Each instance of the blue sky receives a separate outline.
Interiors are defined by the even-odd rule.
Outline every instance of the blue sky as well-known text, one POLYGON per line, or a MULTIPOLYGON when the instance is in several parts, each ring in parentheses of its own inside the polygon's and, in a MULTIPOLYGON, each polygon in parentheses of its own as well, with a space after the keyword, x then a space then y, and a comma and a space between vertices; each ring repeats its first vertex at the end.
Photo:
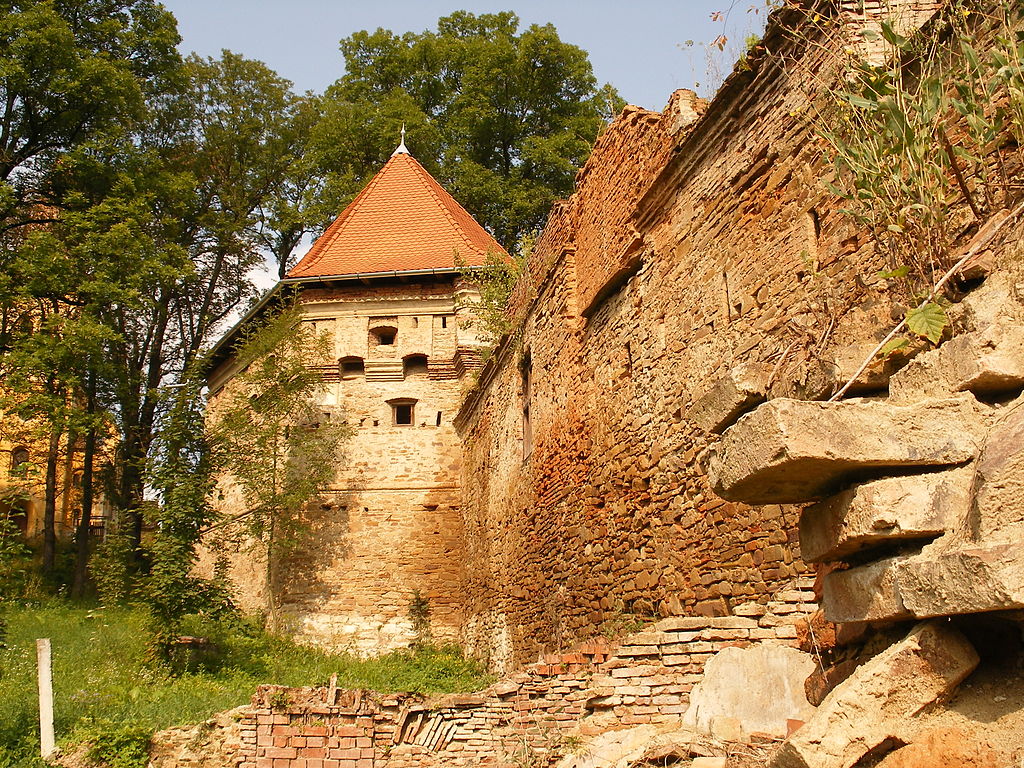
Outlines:
MULTIPOLYGON (((344 73, 338 41, 356 31, 381 27, 400 33, 434 28, 438 18, 459 9, 479 13, 511 9, 519 15, 522 27, 535 23, 554 23, 562 39, 588 50, 599 83, 611 82, 628 102, 652 109, 662 109, 673 89, 701 84, 697 90, 704 96, 717 77, 706 74, 706 43, 724 32, 736 46, 752 31, 759 31, 763 25, 765 0, 547 0, 449 2, 443 0, 163 0, 177 18, 183 39, 182 50, 216 57, 222 48, 262 61, 295 84, 297 90, 321 91, 344 73), (713 11, 725 14, 718 22, 711 19, 713 11)), ((731 58, 727 67, 722 61, 712 65, 720 77, 731 68, 731 58)))

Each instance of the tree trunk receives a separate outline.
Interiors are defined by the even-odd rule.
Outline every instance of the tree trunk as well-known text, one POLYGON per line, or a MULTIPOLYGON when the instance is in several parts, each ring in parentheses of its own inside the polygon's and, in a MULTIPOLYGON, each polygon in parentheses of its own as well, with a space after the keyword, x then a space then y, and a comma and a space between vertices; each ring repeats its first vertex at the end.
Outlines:
POLYGON ((55 424, 51 428, 47 455, 44 498, 43 533, 42 567, 44 575, 52 575, 55 568, 56 542, 55 521, 59 451, 61 432, 55 424))
POLYGON ((125 438, 125 442, 123 446, 120 491, 122 511, 127 517, 129 522, 128 530, 131 547, 131 558, 133 566, 140 572, 142 568, 142 541, 143 519, 142 511, 143 495, 143 472, 144 454, 138 432, 138 428, 131 428, 125 438))
POLYGON ((76 535, 76 553, 71 594, 74 599, 80 599, 84 596, 87 576, 87 571, 90 554, 90 538, 93 501, 93 470, 96 442, 96 429, 92 421, 95 410, 95 372, 90 372, 86 397, 86 410, 89 420, 89 426, 85 436, 83 455, 81 513, 76 535))

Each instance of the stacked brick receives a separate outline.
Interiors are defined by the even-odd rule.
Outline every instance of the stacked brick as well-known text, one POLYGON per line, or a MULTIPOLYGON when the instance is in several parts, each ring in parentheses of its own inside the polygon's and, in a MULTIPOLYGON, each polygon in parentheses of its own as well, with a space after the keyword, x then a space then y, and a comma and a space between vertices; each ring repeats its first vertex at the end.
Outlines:
POLYGON ((263 686, 254 697, 252 709, 242 717, 239 768, 458 768, 514 761, 516 755, 530 759, 562 753, 568 733, 586 735, 608 729, 609 715, 617 727, 678 720, 687 709, 690 692, 701 679, 706 661, 723 648, 768 643, 797 646, 797 624, 816 608, 809 582, 804 578, 776 596, 769 607, 755 604, 739 607, 748 616, 668 618, 628 636, 615 648, 602 641, 587 642, 569 652, 549 654, 508 678, 476 694, 446 696, 428 701, 411 694, 383 695, 329 688, 297 689, 263 686))

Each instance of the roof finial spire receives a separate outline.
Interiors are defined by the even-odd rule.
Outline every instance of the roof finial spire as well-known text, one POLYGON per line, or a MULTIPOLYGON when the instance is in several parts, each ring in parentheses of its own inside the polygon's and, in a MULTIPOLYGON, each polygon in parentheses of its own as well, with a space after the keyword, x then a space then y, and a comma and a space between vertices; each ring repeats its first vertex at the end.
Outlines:
POLYGON ((401 140, 399 145, 393 153, 392 157, 399 154, 410 154, 405 144, 405 137, 406 131, 405 124, 403 121, 401 132, 401 140))

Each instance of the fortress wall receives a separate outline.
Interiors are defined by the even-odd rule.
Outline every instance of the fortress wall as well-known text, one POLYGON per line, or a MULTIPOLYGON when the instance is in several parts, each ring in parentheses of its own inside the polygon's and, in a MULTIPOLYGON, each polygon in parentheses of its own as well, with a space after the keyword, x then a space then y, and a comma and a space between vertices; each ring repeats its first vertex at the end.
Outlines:
POLYGON ((772 395, 822 397, 837 375, 829 360, 836 349, 871 341, 890 323, 890 303, 876 275, 880 265, 862 233, 852 232, 822 182, 828 171, 807 110, 829 77, 830 60, 823 46, 798 41, 781 31, 795 19, 785 10, 770 27, 760 57, 739 68, 696 122, 703 105, 678 91, 663 114, 628 108, 601 138, 570 199, 554 211, 513 300, 512 312, 525 317, 522 339, 499 349, 456 421, 466 445, 463 468, 469 597, 465 643, 503 670, 629 620, 631 616, 725 615, 747 601, 764 601, 805 572, 795 538, 798 509, 776 505, 756 508, 723 502, 707 486, 702 463, 711 437, 692 421, 691 408, 717 380, 739 363, 762 363, 772 382, 772 395))

